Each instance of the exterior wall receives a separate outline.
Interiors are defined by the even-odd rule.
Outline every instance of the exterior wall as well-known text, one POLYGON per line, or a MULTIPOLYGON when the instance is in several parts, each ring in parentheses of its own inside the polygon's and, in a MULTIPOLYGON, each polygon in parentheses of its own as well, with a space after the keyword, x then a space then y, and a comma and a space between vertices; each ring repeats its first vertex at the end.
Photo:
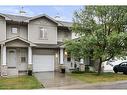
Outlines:
POLYGON ((39 18, 37 19, 36 19, 32 21, 30 21, 30 23, 28 25, 28 40, 34 43, 43 44, 57 44, 57 25, 51 21, 47 20, 49 19, 43 18, 39 18), (44 27, 46 29, 48 38, 46 39, 40 39, 40 27, 44 27))
POLYGON ((14 41, 7 42, 6 45, 8 47, 28 47, 29 45, 29 44, 24 42, 20 40, 12 40, 14 41))
POLYGON ((28 49, 26 48, 17 48, 17 58, 18 70, 21 71, 26 71, 27 70, 28 58, 28 49), (25 57, 26 58, 26 62, 21 62, 21 57, 25 57))
POLYGON ((64 30, 62 30, 61 28, 59 31, 58 29, 57 41, 62 42, 66 40, 67 39, 71 39, 71 32, 67 30, 62 29, 64 30))
POLYGON ((73 69, 73 65, 72 67, 71 64, 72 62, 74 65, 74 61, 73 63, 71 59, 71 61, 67 61, 67 55, 64 54, 64 63, 66 70, 66 72, 70 72, 69 69, 73 69))
POLYGON ((1 65, 1 47, 0 49, 0 67, 1 65))
POLYGON ((54 55, 54 66, 56 72, 59 68, 59 50, 57 49, 49 49, 37 48, 33 48, 33 55, 54 55), (57 58, 56 56, 57 53, 57 58))
POLYGON ((6 22, 4 18, 0 16, 0 41, 6 40, 6 22))
POLYGON ((7 24, 7 28, 6 26, 7 30, 7 39, 17 36, 19 36, 25 39, 28 39, 28 31, 27 26, 23 25, 16 25, 18 24, 15 25, 11 24, 7 24), (14 34, 13 32, 12 34, 12 29, 11 31, 12 27, 17 27, 18 29, 18 33, 14 34))

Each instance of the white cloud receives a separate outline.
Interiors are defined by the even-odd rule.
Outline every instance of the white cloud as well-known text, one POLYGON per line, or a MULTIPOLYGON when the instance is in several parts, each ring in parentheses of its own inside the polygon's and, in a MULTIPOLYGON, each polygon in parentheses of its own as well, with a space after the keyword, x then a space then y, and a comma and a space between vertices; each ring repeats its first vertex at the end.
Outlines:
POLYGON ((56 10, 56 15, 58 15, 60 17, 56 19, 58 20, 65 21, 72 21, 72 18, 71 17, 67 17, 65 14, 65 10, 66 12, 67 10, 66 11, 64 7, 60 6, 53 6, 54 10, 56 10))
MULTIPOLYGON (((52 6, 53 14, 52 14, 50 10, 48 13, 47 9, 45 12, 47 12, 45 13, 52 17, 55 17, 57 15, 61 18, 57 18, 57 20, 68 21, 72 21, 72 17, 71 13, 67 13, 68 10, 67 9, 65 6, 52 6)), ((12 14, 16 15, 20 15, 19 11, 21 10, 21 6, 0 6, 0 13, 12 14)), ((23 15, 28 16, 35 16, 43 13, 43 10, 42 12, 39 8, 38 10, 40 11, 36 12, 38 11, 32 8, 35 6, 31 7, 27 7, 27 5, 25 8, 25 5, 23 9, 26 13, 23 15)))
POLYGON ((64 8, 59 6, 53 6, 54 9, 58 12, 63 12, 64 10, 64 8))
POLYGON ((35 12, 31 11, 33 10, 28 9, 24 9, 25 13, 26 11, 25 15, 28 16, 35 16, 36 15, 35 12))
POLYGON ((54 18, 54 19, 62 21, 67 21, 71 22, 73 20, 69 18, 64 16, 60 16, 59 18, 54 18))
POLYGON ((17 8, 13 7, 1 7, 0 10, 1 13, 14 14, 18 14, 19 12, 19 10, 17 8))
MULTIPOLYGON (((11 7, 9 6, 5 7, 7 6, 3 7, 0 7, 0 13, 12 14, 16 15, 20 15, 20 13, 19 13, 21 9, 21 6, 16 6, 12 7, 11 5, 11 7)), ((27 16, 32 16, 36 15, 33 11, 29 9, 24 7, 24 11, 27 13, 23 14, 27 16)))

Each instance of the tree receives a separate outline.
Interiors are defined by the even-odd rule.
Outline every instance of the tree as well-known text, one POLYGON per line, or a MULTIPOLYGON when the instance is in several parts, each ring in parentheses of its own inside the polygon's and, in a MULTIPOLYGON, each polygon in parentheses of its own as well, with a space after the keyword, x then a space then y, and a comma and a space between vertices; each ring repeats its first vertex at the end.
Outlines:
POLYGON ((99 60, 98 73, 99 75, 101 72, 101 68, 102 62, 107 61, 113 58, 114 57, 121 57, 126 56, 127 52, 126 53, 127 49, 127 10, 126 6, 85 6, 85 7, 80 10, 81 11, 76 11, 74 14, 72 31, 79 35, 80 36, 78 39, 66 41, 65 44, 66 50, 71 53, 73 57, 77 58, 78 57, 82 58, 89 57, 93 58, 95 60, 99 60))

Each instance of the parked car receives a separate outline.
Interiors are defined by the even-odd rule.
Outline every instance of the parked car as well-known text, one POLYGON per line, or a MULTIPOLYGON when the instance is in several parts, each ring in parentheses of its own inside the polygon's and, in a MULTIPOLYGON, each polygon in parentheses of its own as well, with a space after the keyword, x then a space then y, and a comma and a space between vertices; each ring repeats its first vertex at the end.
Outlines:
MULTIPOLYGON (((103 62, 103 66, 102 64, 103 68, 103 72, 114 72, 113 69, 114 66, 119 64, 125 61, 119 60, 114 60, 116 61, 112 60, 114 61, 107 61, 103 62)), ((127 60, 126 59, 126 61, 127 61, 127 60)))
POLYGON ((127 62, 123 62, 119 64, 114 66, 113 69, 115 73, 119 72, 123 72, 123 74, 127 74, 127 62))

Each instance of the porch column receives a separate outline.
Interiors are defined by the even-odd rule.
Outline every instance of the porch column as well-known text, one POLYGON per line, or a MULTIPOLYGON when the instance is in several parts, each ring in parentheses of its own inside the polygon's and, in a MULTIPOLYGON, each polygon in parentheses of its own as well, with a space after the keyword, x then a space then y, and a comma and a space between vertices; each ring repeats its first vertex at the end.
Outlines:
POLYGON ((7 69, 6 56, 6 46, 2 44, 1 47, 1 76, 6 76, 7 74, 7 69))
POLYGON ((60 48, 60 64, 64 64, 63 59, 64 59, 63 56, 64 52, 63 54, 63 48, 60 48))
POLYGON ((32 47, 28 47, 28 70, 32 70, 32 47))
POLYGON ((6 46, 3 46, 3 51, 2 62, 3 60, 2 65, 7 65, 6 60, 6 46))
POLYGON ((30 47, 28 47, 28 64, 32 64, 32 48, 30 47))

